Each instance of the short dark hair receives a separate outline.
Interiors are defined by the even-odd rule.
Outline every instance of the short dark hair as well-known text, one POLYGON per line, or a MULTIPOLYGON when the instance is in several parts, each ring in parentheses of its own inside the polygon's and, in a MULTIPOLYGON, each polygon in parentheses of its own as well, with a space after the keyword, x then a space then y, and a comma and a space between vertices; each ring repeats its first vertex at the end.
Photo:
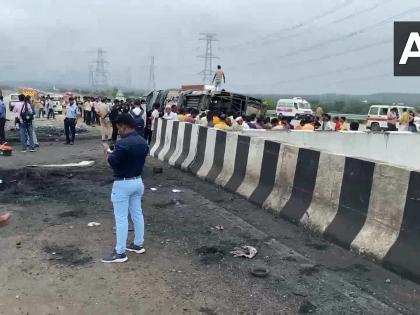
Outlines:
POLYGON ((221 65, 218 65, 217 68, 220 69, 221 69, 221 65))
POLYGON ((156 109, 160 109, 160 104, 158 103, 154 103, 153 107, 156 109))
POLYGON ((126 113, 120 113, 116 118, 114 122, 117 125, 124 125, 132 129, 135 129, 136 127, 136 123, 134 119, 130 114, 126 113))
POLYGON ((346 121, 346 117, 342 116, 341 119, 341 120, 346 121))
POLYGON ((19 101, 22 101, 20 102, 25 101, 25 95, 23 94, 19 94, 19 101))
POLYGON ((0 100, 3 100, 3 96, 1 94, 0 96, 0 100))
POLYGON ((354 121, 350 123, 350 130, 353 131, 358 131, 359 129, 359 123, 355 121, 354 121))

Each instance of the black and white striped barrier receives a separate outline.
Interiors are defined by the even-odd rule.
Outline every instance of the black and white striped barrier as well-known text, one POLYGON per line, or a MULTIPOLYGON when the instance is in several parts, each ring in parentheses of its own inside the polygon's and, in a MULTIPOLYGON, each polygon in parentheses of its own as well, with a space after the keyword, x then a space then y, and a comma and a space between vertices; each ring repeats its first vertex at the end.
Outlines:
POLYGON ((319 233, 336 244, 373 258, 389 269, 420 282, 420 256, 418 252, 420 245, 420 173, 395 166, 292 146, 259 137, 251 137, 191 124, 158 119, 149 154, 172 165, 189 171, 201 178, 221 186, 228 190, 239 194, 261 207, 272 210, 284 218, 319 233))

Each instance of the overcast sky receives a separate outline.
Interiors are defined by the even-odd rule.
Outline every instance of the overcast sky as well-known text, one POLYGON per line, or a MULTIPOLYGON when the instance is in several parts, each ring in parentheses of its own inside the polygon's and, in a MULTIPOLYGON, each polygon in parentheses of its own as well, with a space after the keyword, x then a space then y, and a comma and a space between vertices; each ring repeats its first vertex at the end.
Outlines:
POLYGON ((205 52, 205 41, 199 41, 199 32, 215 32, 219 41, 214 43, 214 54, 220 57, 214 64, 220 63, 225 70, 227 81, 226 88, 237 92, 286 93, 296 94, 327 93, 420 92, 420 78, 393 78, 393 20, 420 20, 420 4, 418 0, 156 0, 55 0, 0 0, 0 81, 21 80, 36 80, 63 84, 88 84, 89 63, 95 60, 97 48, 105 48, 111 85, 147 88, 150 56, 156 57, 156 82, 158 88, 178 87, 182 84, 201 83, 203 77, 197 74, 203 69, 203 60, 196 57, 205 52))

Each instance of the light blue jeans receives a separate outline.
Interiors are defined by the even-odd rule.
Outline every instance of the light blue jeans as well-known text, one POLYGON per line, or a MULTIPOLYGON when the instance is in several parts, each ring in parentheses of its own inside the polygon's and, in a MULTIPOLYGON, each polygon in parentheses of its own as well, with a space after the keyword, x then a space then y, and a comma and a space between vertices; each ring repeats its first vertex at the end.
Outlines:
POLYGON ((27 144, 29 145, 30 149, 34 149, 33 131, 33 127, 32 124, 25 123, 21 123, 19 126, 20 138, 22 149, 22 150, 26 150, 27 146, 27 144))
POLYGON ((116 245, 115 249, 118 255, 119 254, 125 253, 128 234, 128 214, 129 212, 133 222, 135 231, 134 244, 138 246, 142 246, 144 242, 144 223, 143 212, 141 206, 141 199, 144 192, 144 185, 141 178, 138 179, 114 181, 112 191, 111 200, 113 204, 116 227, 116 245))

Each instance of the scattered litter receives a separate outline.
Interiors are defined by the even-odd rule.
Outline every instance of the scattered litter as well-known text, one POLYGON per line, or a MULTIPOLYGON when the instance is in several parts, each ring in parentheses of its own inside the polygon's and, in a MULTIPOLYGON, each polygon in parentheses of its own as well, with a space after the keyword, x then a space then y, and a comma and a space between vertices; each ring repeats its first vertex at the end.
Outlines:
POLYGON ((247 258, 252 259, 257 253, 258 252, 256 248, 251 246, 246 245, 239 247, 235 247, 233 251, 229 252, 235 256, 233 257, 243 257, 247 258))
POLYGON ((172 192, 175 193, 179 193, 183 191, 177 189, 173 189, 172 192))
POLYGON ((224 227, 221 225, 219 225, 214 227, 218 230, 224 230, 224 227))
POLYGON ((390 279, 386 279, 385 283, 386 282, 387 283, 391 283, 391 280, 390 279))
POLYGON ((69 229, 73 229, 73 226, 69 226, 69 229))
POLYGON ((161 174, 163 171, 162 167, 154 167, 153 169, 153 173, 156 174, 161 174))
POLYGON ((87 225, 90 227, 96 227, 101 225, 101 223, 95 222, 89 222, 87 225))
POLYGON ((253 276, 262 278, 266 277, 269 273, 270 272, 268 268, 264 267, 258 267, 251 269, 250 272, 253 276))
POLYGON ((4 181, 0 179, 0 184, 4 183, 2 182, 4 181))
POLYGON ((21 248, 22 244, 20 241, 18 242, 16 242, 16 248, 21 248))
POLYGON ((52 252, 52 255, 56 255, 56 252, 52 252))
POLYGON ((150 188, 151 191, 157 191, 157 188, 150 188))
POLYGON ((55 164, 39 165, 27 165, 27 167, 35 167, 54 168, 67 168, 74 167, 78 168, 89 167, 93 166, 95 163, 95 161, 82 161, 78 163, 59 164, 55 164))
POLYGON ((21 297, 18 295, 16 295, 16 299, 19 299, 21 297))

